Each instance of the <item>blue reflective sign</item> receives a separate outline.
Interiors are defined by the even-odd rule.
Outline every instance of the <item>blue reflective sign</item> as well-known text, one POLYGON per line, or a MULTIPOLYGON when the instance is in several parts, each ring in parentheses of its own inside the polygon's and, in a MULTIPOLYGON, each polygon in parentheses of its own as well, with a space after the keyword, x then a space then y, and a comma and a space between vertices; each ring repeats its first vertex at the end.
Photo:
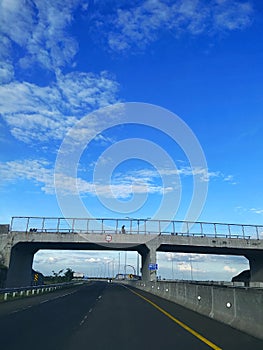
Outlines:
POLYGON ((148 266, 149 270, 158 270, 158 264, 150 263, 148 266))

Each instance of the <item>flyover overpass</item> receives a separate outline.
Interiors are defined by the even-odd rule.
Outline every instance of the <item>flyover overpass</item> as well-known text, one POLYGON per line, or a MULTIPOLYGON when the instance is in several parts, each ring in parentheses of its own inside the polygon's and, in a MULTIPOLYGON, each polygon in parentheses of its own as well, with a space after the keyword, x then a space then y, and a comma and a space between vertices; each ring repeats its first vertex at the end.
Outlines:
POLYGON ((99 218, 61 218, 39 217, 13 217, 10 225, 0 225, 0 258, 6 266, 9 266, 7 281, 7 287, 17 287, 31 285, 31 272, 34 254, 41 249, 78 250, 116 250, 137 251, 142 257, 142 280, 147 281, 156 281, 156 270, 149 269, 149 264, 156 264, 156 251, 228 255, 236 255, 245 256, 249 261, 252 282, 263 282, 263 226, 218 223, 138 219, 131 218, 121 219, 99 218))

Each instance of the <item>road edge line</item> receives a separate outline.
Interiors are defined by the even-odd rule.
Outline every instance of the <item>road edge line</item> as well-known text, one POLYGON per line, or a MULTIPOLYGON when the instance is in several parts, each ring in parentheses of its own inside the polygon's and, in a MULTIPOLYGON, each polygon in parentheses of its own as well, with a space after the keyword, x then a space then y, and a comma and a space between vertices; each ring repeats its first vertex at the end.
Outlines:
POLYGON ((215 350, 221 350, 223 349, 219 347, 207 339, 196 331, 179 320, 163 309, 155 303, 150 300, 142 295, 129 288, 126 286, 125 286, 129 291, 146 301, 173 321, 187 331, 193 335, 211 348, 215 350))

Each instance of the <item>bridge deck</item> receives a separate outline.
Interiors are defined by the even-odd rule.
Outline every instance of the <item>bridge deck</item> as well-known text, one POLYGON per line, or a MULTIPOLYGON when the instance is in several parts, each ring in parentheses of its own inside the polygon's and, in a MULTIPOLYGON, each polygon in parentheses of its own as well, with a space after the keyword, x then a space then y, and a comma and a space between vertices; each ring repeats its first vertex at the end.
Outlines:
POLYGON ((190 236, 224 238, 251 239, 263 239, 263 225, 237 224, 221 223, 201 222, 161 220, 126 218, 122 219, 118 218, 67 218, 45 217, 13 217, 11 221, 10 231, 22 232, 63 233, 96 234, 95 233, 114 235, 112 234, 142 234, 182 236, 190 236))

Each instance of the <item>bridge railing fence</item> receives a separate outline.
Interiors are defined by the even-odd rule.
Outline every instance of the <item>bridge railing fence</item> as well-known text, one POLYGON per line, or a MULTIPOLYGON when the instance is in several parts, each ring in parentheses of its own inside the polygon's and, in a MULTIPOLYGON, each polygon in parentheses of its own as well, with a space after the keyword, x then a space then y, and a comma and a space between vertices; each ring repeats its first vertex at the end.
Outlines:
POLYGON ((43 217, 13 217, 11 221, 10 231, 20 232, 63 233, 88 233, 123 234, 148 234, 171 235, 176 235, 197 236, 204 237, 208 236, 216 237, 254 239, 263 239, 263 225, 237 224, 218 223, 165 220, 140 219, 128 218, 121 219, 107 218, 65 218, 43 217))

